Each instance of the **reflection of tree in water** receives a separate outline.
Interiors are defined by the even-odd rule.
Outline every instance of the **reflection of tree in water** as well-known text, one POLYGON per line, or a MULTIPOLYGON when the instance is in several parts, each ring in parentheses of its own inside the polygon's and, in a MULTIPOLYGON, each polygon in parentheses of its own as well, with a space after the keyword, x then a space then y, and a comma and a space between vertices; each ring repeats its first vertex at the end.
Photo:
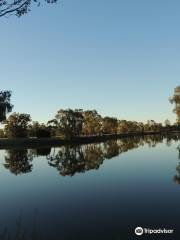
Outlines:
POLYGON ((51 152, 51 148, 50 147, 48 148, 44 148, 30 149, 30 154, 34 157, 44 156, 48 156, 51 152))
MULTIPOLYGON (((137 148, 146 144, 150 147, 155 147, 159 143, 163 143, 164 136, 160 135, 152 135, 143 137, 137 136, 128 138, 124 138, 116 140, 110 140, 103 143, 99 143, 83 145, 69 146, 63 146, 57 151, 54 147, 54 151, 51 151, 51 148, 42 148, 26 150, 25 149, 9 150, 6 153, 4 166, 11 171, 14 175, 31 172, 32 170, 32 160, 34 157, 45 156, 47 157, 48 163, 51 166, 56 168, 63 177, 67 175, 72 176, 76 173, 81 173, 93 169, 98 169, 105 159, 110 159, 121 154, 133 149, 137 148)), ((171 145, 171 139, 177 141, 180 137, 176 135, 171 136, 166 136, 166 144, 171 145)), ((177 179, 177 175, 175 178, 177 179)))
POLYGON ((118 141, 119 153, 123 153, 129 151, 129 150, 137 148, 142 145, 142 139, 139 137, 134 137, 130 138, 126 138, 119 140, 118 141))
POLYGON ((85 166, 85 170, 98 169, 99 169, 100 165, 103 163, 104 159, 102 148, 103 147, 99 144, 95 144, 91 145, 88 145, 84 146, 84 152, 83 150, 84 158, 85 166))
POLYGON ((80 172, 84 172, 93 169, 98 169, 105 159, 110 159, 114 157, 119 155, 119 154, 138 147, 144 145, 144 140, 140 137, 136 137, 132 138, 126 138, 119 140, 110 140, 104 143, 97 144, 92 144, 77 146, 65 146, 61 147, 58 153, 51 154, 47 157, 49 165, 56 168, 62 176, 68 175, 72 176, 76 173, 80 172))
POLYGON ((6 151, 5 160, 4 166, 5 168, 10 170, 10 172, 16 175, 27 173, 32 171, 32 165, 31 163, 33 158, 32 157, 29 153, 28 155, 28 150, 24 149, 18 149, 20 150, 11 149, 13 150, 8 150, 6 151))
POLYGON ((148 144, 149 147, 157 147, 155 146, 159 143, 162 143, 164 138, 164 136, 159 134, 156 135, 146 136, 143 137, 144 141, 144 143, 148 144))
POLYGON ((109 159, 110 159, 114 157, 119 155, 119 149, 118 142, 116 141, 108 141, 104 143, 104 151, 103 149, 104 158, 109 159))
POLYGON ((70 146, 63 146, 55 156, 48 156, 48 162, 50 166, 56 167, 60 174, 64 176, 67 175, 73 175, 77 172, 82 172, 84 168, 84 158, 82 150, 83 149, 79 146, 72 147, 70 146))
POLYGON ((38 215, 37 211, 34 211, 33 218, 31 233, 29 234, 26 233, 28 232, 23 223, 23 220, 22 215, 19 215, 16 220, 15 225, 15 231, 13 234, 7 226, 4 227, 4 229, 1 225, 0 232, 0 240, 38 240, 42 239, 41 236, 39 229, 38 231, 38 226, 37 219, 38 215))
POLYGON ((174 177, 173 179, 175 183, 180 184, 180 144, 177 148, 179 153, 178 156, 179 161, 178 164, 176 168, 177 173, 174 177))
POLYGON ((64 176, 67 175, 73 176, 76 172, 84 172, 91 169, 98 169, 101 164, 102 164, 103 160, 103 153, 100 144, 90 144, 92 145, 74 146, 67 146, 61 147, 61 148, 57 154, 53 156, 48 156, 48 162, 50 166, 56 167, 60 174, 64 176))

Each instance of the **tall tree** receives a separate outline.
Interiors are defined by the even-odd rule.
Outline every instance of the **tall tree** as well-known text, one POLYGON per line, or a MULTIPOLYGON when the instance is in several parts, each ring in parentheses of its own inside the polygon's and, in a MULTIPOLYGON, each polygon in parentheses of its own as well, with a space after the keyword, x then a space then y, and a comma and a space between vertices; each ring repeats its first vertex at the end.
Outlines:
POLYGON ((103 123, 102 130, 103 128, 103 133, 108 134, 116 134, 117 132, 118 124, 118 120, 115 118, 110 117, 106 117, 104 118, 103 119, 103 123))
MULTIPOLYGON (((32 5, 35 5, 40 6, 42 1, 40 0, 0 0, 0 17, 7 16, 15 15, 19 17, 27 13, 31 10, 32 5)), ((46 3, 51 4, 55 3, 58 1, 56 0, 44 0, 46 3)))
POLYGON ((36 121, 32 122, 32 124, 28 126, 28 130, 30 138, 31 137, 35 137, 42 138, 51 137, 51 131, 50 127, 46 126, 45 124, 41 124, 36 121))
POLYGON ((171 125, 171 123, 169 119, 166 119, 164 122, 165 127, 170 127, 171 125))
POLYGON ((84 135, 97 135, 101 133, 102 123, 102 119, 101 114, 100 116, 96 110, 86 110, 88 111, 84 111, 83 114, 84 119, 83 130, 82 130, 84 135))
POLYGON ((5 132, 7 137, 10 138, 27 137, 28 135, 28 125, 31 120, 31 118, 29 114, 27 114, 13 113, 13 114, 9 116, 9 118, 4 122, 6 123, 5 128, 5 132))
POLYGON ((7 112, 8 113, 12 111, 13 105, 11 103, 11 91, 0 91, 0 122, 5 121, 6 119, 7 112))
POLYGON ((177 86, 174 90, 174 95, 169 99, 172 104, 174 103, 175 105, 175 109, 174 107, 173 112, 175 112, 177 116, 177 124, 180 125, 180 86, 177 86))
POLYGON ((70 109, 64 110, 62 109, 58 111, 55 117, 55 121, 59 130, 64 136, 66 138, 70 138, 78 136, 80 136, 82 131, 82 127, 84 122, 84 118, 82 114, 82 109, 76 109, 74 110, 70 109))

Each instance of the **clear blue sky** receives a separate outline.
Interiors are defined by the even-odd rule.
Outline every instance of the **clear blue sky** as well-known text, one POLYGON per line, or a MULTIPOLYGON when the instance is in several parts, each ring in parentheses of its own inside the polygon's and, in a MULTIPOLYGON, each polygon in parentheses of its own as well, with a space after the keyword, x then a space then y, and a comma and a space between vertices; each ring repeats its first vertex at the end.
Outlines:
POLYGON ((14 111, 30 113, 33 119, 43 122, 51 119, 59 108, 73 108, 96 109, 103 115, 108 115, 130 120, 143 121, 150 119, 158 121, 163 121, 167 118, 175 122, 175 116, 172 112, 172 105, 169 104, 168 99, 172 94, 175 87, 180 84, 180 0, 153 0, 149 1, 141 0, 64 0, 59 0, 58 4, 50 6, 44 3, 40 8, 35 8, 27 15, 21 18, 12 17, 0 19, 0 81, 2 90, 9 89, 13 91, 13 97, 14 111))

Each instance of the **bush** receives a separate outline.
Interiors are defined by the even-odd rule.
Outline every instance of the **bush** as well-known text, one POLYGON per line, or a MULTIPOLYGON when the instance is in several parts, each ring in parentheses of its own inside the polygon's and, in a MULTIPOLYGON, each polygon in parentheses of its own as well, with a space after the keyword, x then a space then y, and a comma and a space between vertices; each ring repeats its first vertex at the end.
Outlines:
POLYGON ((44 125, 45 124, 40 124, 37 122, 33 122, 33 124, 29 126, 29 136, 32 137, 43 138, 47 138, 51 137, 51 132, 50 128, 44 125))

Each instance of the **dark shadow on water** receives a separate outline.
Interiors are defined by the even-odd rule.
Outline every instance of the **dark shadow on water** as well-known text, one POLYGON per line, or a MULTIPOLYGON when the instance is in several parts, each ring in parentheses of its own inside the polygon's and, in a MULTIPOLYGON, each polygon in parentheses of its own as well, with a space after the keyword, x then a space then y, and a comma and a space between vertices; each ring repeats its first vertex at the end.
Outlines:
POLYGON ((8 226, 1 227, 0 230, 0 240, 42 240, 41 232, 38 227, 38 211, 36 210, 34 210, 31 225, 31 230, 29 231, 27 231, 27 227, 23 221, 23 215, 21 214, 16 218, 15 223, 15 228, 13 232, 8 226))

